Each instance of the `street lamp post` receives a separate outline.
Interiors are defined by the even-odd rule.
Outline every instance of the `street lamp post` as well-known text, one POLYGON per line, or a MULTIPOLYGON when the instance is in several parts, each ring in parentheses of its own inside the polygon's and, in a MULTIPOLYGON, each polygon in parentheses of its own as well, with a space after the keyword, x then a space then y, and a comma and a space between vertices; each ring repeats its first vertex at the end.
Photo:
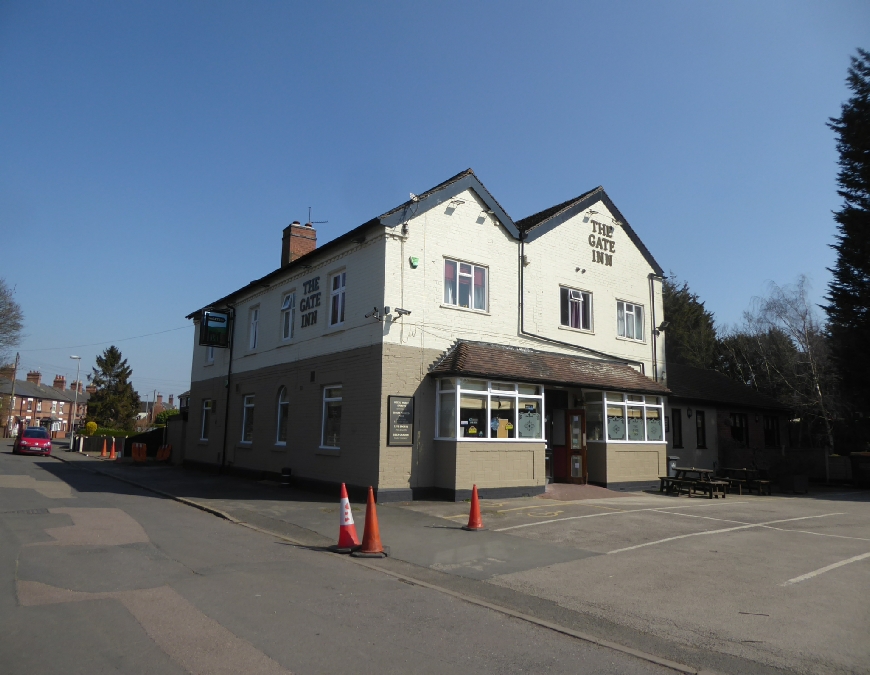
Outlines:
POLYGON ((70 449, 71 451, 75 446, 75 432, 76 428, 75 425, 77 413, 77 398, 79 390, 79 374, 81 357, 79 356, 71 355, 70 358, 77 361, 77 367, 76 378, 74 382, 75 391, 73 413, 71 424, 70 449))

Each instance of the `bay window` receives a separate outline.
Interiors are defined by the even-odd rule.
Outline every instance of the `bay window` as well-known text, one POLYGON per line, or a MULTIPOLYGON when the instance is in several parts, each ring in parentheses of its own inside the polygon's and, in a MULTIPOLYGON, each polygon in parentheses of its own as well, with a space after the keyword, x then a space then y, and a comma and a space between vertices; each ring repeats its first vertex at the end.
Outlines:
MULTIPOLYGON (((663 410, 661 397, 613 392, 606 392, 603 403, 606 420, 606 441, 645 442, 663 442, 663 410)), ((587 427, 589 440, 604 440, 602 432, 594 424, 590 429, 589 420, 597 421, 601 415, 598 402, 589 401, 592 397, 587 395, 587 427)))
POLYGON ((508 383, 474 379, 447 378, 438 381, 437 437, 445 439, 538 440, 544 439, 542 431, 543 395, 542 388, 538 385, 508 383))

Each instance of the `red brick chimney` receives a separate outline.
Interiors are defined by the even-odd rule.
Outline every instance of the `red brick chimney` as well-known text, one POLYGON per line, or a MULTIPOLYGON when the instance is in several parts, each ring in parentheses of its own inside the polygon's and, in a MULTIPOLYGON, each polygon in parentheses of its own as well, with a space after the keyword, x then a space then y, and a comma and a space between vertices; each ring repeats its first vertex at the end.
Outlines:
POLYGON ((156 404, 162 406, 163 395, 158 393, 156 397, 156 404))
POLYGON ((56 375, 52 386, 56 389, 63 391, 66 387, 66 383, 65 376, 56 375))
POLYGON ((74 392, 77 388, 79 394, 83 393, 83 387, 82 383, 79 379, 78 381, 74 381, 70 383, 70 390, 74 392))
POLYGON ((281 266, 283 267, 295 260, 312 251, 316 248, 316 230, 312 227, 311 223, 307 223, 303 226, 297 221, 296 220, 283 230, 281 266))
POLYGON ((92 395, 96 393, 97 389, 96 385, 90 384, 85 388, 85 389, 88 394, 92 395))
POLYGON ((169 408, 173 408, 173 405, 174 395, 170 394, 169 396, 168 403, 169 408))
POLYGON ((0 378, 12 380, 14 376, 15 370, 15 365, 10 364, 0 367, 0 378))
POLYGON ((29 371, 26 377, 26 381, 32 383, 39 385, 41 381, 41 373, 38 371, 29 371))

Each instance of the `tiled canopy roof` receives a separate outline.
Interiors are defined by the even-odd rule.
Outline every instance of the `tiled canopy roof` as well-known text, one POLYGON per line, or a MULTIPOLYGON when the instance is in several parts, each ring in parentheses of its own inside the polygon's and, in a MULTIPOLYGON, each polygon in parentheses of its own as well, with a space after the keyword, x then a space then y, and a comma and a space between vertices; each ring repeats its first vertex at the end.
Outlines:
POLYGON ((552 384, 641 393, 668 394, 668 389, 625 364, 614 362, 488 343, 459 340, 429 369, 432 375, 458 375, 546 384, 552 384))
POLYGON ((667 369, 667 381, 673 397, 706 402, 728 404, 739 407, 775 409, 788 409, 785 405, 766 395, 758 392, 750 387, 737 382, 718 372, 669 362, 667 369))

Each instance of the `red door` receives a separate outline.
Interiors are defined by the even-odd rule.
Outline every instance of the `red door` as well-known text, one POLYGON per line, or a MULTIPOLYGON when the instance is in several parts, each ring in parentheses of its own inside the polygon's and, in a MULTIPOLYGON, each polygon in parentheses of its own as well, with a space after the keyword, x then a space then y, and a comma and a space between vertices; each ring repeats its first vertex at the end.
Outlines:
POLYGON ((566 440, 567 450, 566 455, 567 463, 566 480, 571 483, 586 484, 588 480, 586 431, 586 421, 585 410, 580 409, 566 410, 565 420, 566 426, 566 440))

